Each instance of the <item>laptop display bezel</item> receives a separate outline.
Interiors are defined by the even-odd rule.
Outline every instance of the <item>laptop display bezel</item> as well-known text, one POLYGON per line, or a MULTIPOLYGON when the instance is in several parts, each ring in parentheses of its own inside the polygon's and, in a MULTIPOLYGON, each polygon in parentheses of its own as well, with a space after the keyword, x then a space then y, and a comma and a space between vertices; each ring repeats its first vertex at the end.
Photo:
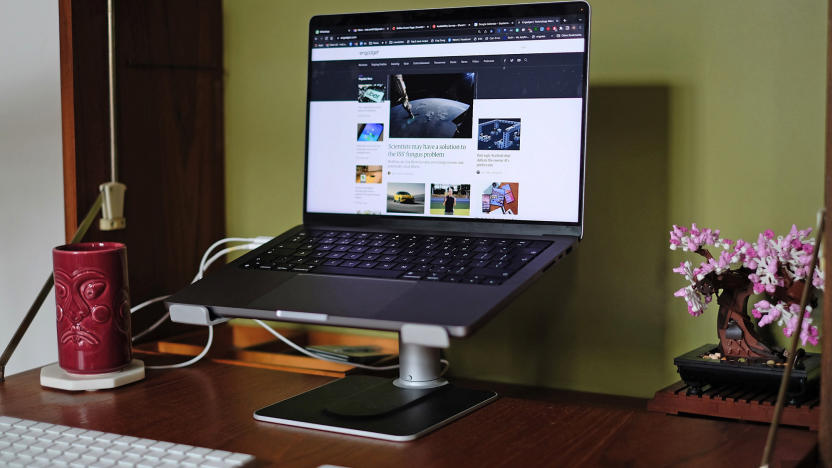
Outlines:
POLYGON ((583 97, 580 145, 580 169, 578 222, 489 219, 476 218, 452 219, 429 216, 403 216, 389 215, 320 213, 308 211, 309 138, 311 93, 307 81, 306 127, 303 203, 303 223, 310 226, 345 226, 359 228, 403 229, 505 234, 552 235, 567 235, 581 237, 583 233, 586 152, 586 137, 589 63, 590 9, 588 3, 581 1, 552 3, 433 9, 313 16, 309 24, 308 63, 308 76, 312 76, 312 54, 315 31, 333 27, 415 23, 429 21, 458 21, 468 19, 495 19, 554 16, 572 14, 584 15, 584 40, 582 93, 583 97))

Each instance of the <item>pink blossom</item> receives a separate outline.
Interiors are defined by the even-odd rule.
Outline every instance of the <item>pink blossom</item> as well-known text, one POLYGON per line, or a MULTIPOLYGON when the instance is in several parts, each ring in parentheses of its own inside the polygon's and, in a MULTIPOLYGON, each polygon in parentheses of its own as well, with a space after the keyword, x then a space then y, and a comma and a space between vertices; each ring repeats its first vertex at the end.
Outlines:
MULTIPOLYGON (((688 260, 672 270, 686 278, 689 284, 675 292, 674 296, 684 298, 690 315, 699 316, 713 299, 713 294, 706 295, 699 291, 707 289, 698 287, 709 273, 721 274, 732 269, 732 264, 736 270, 748 271, 748 277, 754 293, 771 295, 788 281, 794 281, 806 279, 814 249, 814 239, 807 238, 812 229, 798 230, 794 224, 787 235, 776 237, 771 228, 759 234, 755 243, 750 243, 740 239, 733 241, 721 238, 721 231, 717 229, 700 228, 694 223, 690 228, 674 225, 670 233, 670 246, 671 250, 696 251, 707 245, 721 249, 718 253, 713 251, 714 256, 694 268, 688 260)), ((767 300, 760 300, 752 307, 751 312, 761 327, 776 322, 787 336, 792 334, 797 326, 796 320, 800 305, 779 301, 773 304, 767 300)), ((818 328, 811 324, 811 309, 807 308, 800 336, 804 343, 817 343, 818 328)), ((822 289, 824 281, 823 271, 818 268, 811 281, 815 287, 822 289)))
POLYGON ((811 325, 808 321, 804 319, 800 336, 801 341, 804 346, 806 345, 807 341, 813 345, 817 345, 818 343, 819 332, 817 326, 811 325))

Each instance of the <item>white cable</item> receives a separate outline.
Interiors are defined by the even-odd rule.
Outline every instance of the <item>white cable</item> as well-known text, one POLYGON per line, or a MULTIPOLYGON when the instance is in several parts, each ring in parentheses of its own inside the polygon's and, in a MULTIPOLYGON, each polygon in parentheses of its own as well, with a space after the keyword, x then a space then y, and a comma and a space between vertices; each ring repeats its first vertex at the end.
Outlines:
POLYGON ((140 339, 160 326, 169 318, 170 314, 171 313, 167 312, 161 317, 153 324, 145 330, 138 334, 132 337, 132 341, 134 342, 140 339))
POLYGON ((167 365, 149 366, 145 366, 146 369, 170 369, 186 367, 197 362, 203 358, 207 354, 211 347, 213 339, 213 326, 209 325, 208 339, 204 348, 201 353, 191 359, 187 361, 175 364, 167 365))
POLYGON ((152 304, 163 300, 171 296, 169 295, 162 295, 164 296, 159 296, 144 302, 131 308, 131 314, 136 312, 147 306, 152 304))
MULTIPOLYGON (((231 252, 242 250, 254 250, 273 238, 265 236, 259 236, 254 238, 226 238, 216 242, 209 247, 204 254, 201 260, 199 269, 191 284, 202 278, 206 269, 217 260, 231 252), (213 249, 225 243, 230 242, 248 242, 245 244, 226 248, 209 258, 208 258, 213 249)), ((185 367, 195 363, 202 359, 210 350, 213 340, 213 326, 209 326, 209 330, 208 339, 204 348, 201 353, 189 360, 181 363, 157 366, 146 366, 147 369, 169 369, 185 367)), ((169 318, 170 312, 168 311, 158 320, 148 328, 132 338, 133 342, 137 340, 156 329, 169 318)), ((165 295, 153 298, 131 308, 131 314, 136 312, 149 305, 164 300, 171 295, 165 295)))
POLYGON ((339 360, 326 357, 312 352, 296 344, 281 334, 258 319, 253 320, 260 325, 276 337, 294 349, 310 357, 331 362, 345 364, 359 368, 380 371, 396 369, 400 366, 398 364, 386 366, 371 366, 350 362, 346 362, 339 360))
MULTIPOLYGON (((192 281, 192 283, 200 279, 205 270, 214 262, 226 254, 233 251, 250 249, 250 244, 245 244, 247 245, 236 246, 224 249, 208 260, 204 266, 197 274, 192 281)), ((170 313, 166 312, 162 317, 149 327, 137 335, 133 336, 132 341, 134 342, 140 339, 160 326, 169 318, 170 313)), ((171 295, 164 295, 151 299, 131 308, 131 313, 134 313, 143 308, 154 303, 167 299, 171 295)))
POLYGON ((205 262, 205 264, 200 266, 200 269, 195 279, 197 280, 201 279, 208 267, 217 260, 225 256, 229 253, 236 251, 245 250, 252 250, 251 244, 244 244, 226 248, 221 250, 205 262))
POLYGON ((236 242, 244 242, 248 243, 249 249, 252 250, 259 247, 273 238, 265 236, 259 236, 252 238, 232 237, 219 240, 210 246, 205 252, 200 262, 199 275, 200 275, 198 279, 202 277, 200 273, 207 267, 205 265, 212 251, 217 247, 225 243, 236 242))

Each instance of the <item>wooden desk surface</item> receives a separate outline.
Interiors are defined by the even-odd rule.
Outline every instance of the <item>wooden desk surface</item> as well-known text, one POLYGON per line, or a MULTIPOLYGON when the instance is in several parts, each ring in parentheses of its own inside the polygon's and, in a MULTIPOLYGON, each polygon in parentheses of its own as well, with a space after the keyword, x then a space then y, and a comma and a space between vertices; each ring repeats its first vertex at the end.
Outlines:
MULTIPOLYGON (((646 412, 644 399, 617 397, 474 382, 470 386, 491 387, 503 395, 495 402, 415 442, 396 443, 287 427, 253 420, 253 410, 326 383, 331 378, 204 362, 184 370, 149 371, 146 379, 118 390, 74 393, 42 388, 39 384, 39 369, 9 377, 0 387, 0 414, 142 437, 254 454, 268 465, 311 467, 327 464, 355 467, 384 466, 625 466, 753 467, 758 465, 767 429, 765 425, 666 415, 646 412)), ((780 433, 774 466, 792 466, 812 451, 817 433, 784 427, 780 433)))

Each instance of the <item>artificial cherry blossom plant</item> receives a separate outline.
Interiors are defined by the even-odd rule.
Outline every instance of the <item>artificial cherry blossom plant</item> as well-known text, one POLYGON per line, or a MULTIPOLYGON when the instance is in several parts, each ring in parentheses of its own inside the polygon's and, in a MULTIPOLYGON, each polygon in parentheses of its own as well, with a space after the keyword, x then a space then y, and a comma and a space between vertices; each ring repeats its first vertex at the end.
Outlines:
MULTIPOLYGON (((740 273, 752 283, 754 294, 765 294, 764 298, 754 304, 751 312, 761 327, 776 322, 787 336, 791 336, 797 325, 800 304, 785 299, 777 292, 807 278, 815 242, 809 235, 811 228, 799 230, 793 225, 788 235, 776 237, 771 229, 759 234, 757 242, 749 243, 741 239, 734 241, 720 237, 720 230, 699 229, 694 222, 690 228, 674 225, 670 233, 670 249, 696 252, 707 259, 695 268, 690 261, 681 262, 673 271, 683 276, 690 284, 674 292, 675 296, 685 298, 689 314, 696 316, 701 315, 718 292, 714 286, 716 278, 727 272, 740 273), (720 250, 717 256, 711 254, 706 247, 712 247, 720 250)), ((818 344, 818 328, 812 324, 811 307, 807 305, 800 335, 802 343, 818 344)), ((810 283, 822 291, 824 284, 823 273, 818 266, 810 283)))

